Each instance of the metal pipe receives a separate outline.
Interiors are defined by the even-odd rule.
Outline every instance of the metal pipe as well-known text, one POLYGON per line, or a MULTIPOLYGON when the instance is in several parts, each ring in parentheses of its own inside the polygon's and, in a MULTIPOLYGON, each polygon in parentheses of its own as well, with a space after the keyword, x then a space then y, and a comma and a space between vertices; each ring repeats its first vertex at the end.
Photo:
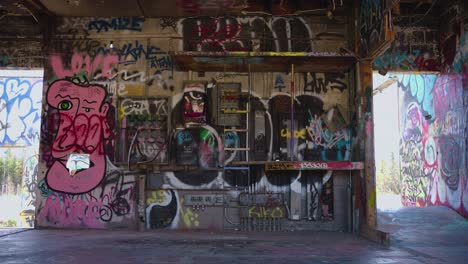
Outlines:
MULTIPOLYGON (((251 66, 252 65, 248 64, 248 97, 246 105, 247 114, 246 115, 246 127, 247 131, 249 131, 249 125, 250 117, 249 119, 250 113, 250 98, 252 90, 251 83, 251 66)), ((250 133, 248 132, 246 134, 245 132, 246 138, 246 146, 247 150, 245 151, 246 157, 246 161, 249 162, 250 143, 249 140, 250 139, 249 135, 250 133)), ((249 176, 250 178, 250 174, 249 172, 249 176)))
POLYGON ((290 140, 290 160, 293 161, 294 159, 294 64, 291 64, 291 121, 290 140))
POLYGON ((349 171, 349 178, 347 188, 347 196, 350 200, 347 204, 347 230, 349 233, 352 232, 352 192, 351 186, 352 176, 351 177, 352 171, 349 171))

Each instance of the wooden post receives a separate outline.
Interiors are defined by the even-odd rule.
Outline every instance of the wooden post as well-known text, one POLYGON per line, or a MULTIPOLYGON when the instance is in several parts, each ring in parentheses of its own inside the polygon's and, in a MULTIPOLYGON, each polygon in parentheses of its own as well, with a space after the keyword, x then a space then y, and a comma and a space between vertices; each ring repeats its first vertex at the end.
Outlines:
POLYGON ((365 224, 371 228, 375 228, 377 224, 376 210, 376 183, 375 168, 374 145, 374 134, 373 111, 373 101, 372 70, 371 65, 360 63, 361 83, 361 91, 360 95, 363 99, 364 104, 363 107, 363 113, 361 122, 363 122, 364 127, 364 160, 365 164, 364 169, 365 195, 365 224))

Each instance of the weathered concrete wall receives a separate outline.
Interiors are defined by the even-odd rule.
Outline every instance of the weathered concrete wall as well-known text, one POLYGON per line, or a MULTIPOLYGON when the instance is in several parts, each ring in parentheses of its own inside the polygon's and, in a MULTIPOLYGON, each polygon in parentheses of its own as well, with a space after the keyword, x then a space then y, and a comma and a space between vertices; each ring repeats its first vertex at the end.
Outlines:
MULTIPOLYGON (((261 204, 245 212, 246 217, 287 218, 290 196, 294 191, 299 198, 293 205, 299 209, 298 216, 303 219, 322 220, 321 203, 322 186, 332 182, 329 172, 318 172, 313 175, 305 175, 297 172, 281 173, 266 173, 262 166, 252 167, 249 177, 241 171, 224 171, 219 167, 243 156, 242 151, 223 151, 223 145, 238 147, 245 145, 244 135, 234 132, 224 132, 216 117, 217 108, 216 83, 227 82, 239 83, 243 92, 248 91, 248 78, 244 73, 208 72, 203 75, 174 71, 174 63, 168 51, 240 51, 244 50, 338 52, 341 47, 348 47, 347 25, 330 24, 316 19, 297 17, 268 19, 260 17, 222 17, 218 18, 154 19, 128 18, 67 18, 59 23, 52 41, 48 43, 44 105, 38 197, 37 224, 43 227, 81 227, 100 228, 121 227, 134 228, 140 220, 148 228, 220 228, 233 226, 224 217, 223 201, 216 200, 221 196, 236 200, 239 193, 225 190, 236 186, 259 193, 279 193, 283 196, 272 203, 261 204), (66 166, 70 153, 88 153, 91 164, 89 169, 72 171, 66 166), (176 169, 153 171, 154 166, 143 172, 136 164, 149 160, 153 164, 169 164, 176 169), (138 199, 137 177, 147 175, 147 189, 145 197, 138 199), (199 122, 201 126, 183 128, 187 122, 199 122), (180 170, 181 166, 194 166, 195 171, 180 170), (184 86, 188 80, 192 81, 192 87, 184 86), (252 47, 252 39, 256 40, 256 46, 252 47)), ((349 93, 353 89, 352 74, 347 72, 333 73, 298 73, 294 76, 296 85, 295 103, 296 119, 293 156, 297 160, 351 160, 351 129, 329 130, 320 115, 336 105, 349 121, 349 93)), ((251 154, 255 160, 290 159, 288 150, 291 134, 288 127, 291 75, 283 73, 252 73, 251 145, 255 146, 251 154)), ((339 201, 328 198, 327 203, 342 208, 348 201, 340 192, 339 201)), ((343 212, 339 212, 340 219, 335 229, 344 229, 343 212)), ((236 209, 233 216, 237 225, 243 213, 236 209)), ((328 218, 333 219, 333 210, 328 218)))
POLYGON ((12 16, 6 16, 1 19, 2 25, 0 29, 0 68, 23 68, 27 69, 42 68, 44 59, 43 52, 43 34, 39 25, 32 17, 12 16))
MULTIPOLYGON (((235 82, 240 83, 242 91, 248 91, 248 78, 245 74, 219 72, 207 73, 203 76, 192 76, 192 81, 198 81, 202 87, 184 91, 184 81, 189 81, 190 73, 173 71, 173 61, 167 52, 181 50, 224 51, 251 50, 250 39, 260 37, 259 48, 263 51, 297 51, 338 52, 340 47, 347 47, 347 30, 341 25, 316 23, 305 18, 274 18, 270 20, 259 17, 242 18, 224 17, 223 18, 151 19, 96 18, 64 19, 57 28, 53 42, 49 43, 48 60, 46 65, 45 114, 43 120, 41 171, 39 177, 38 225, 57 227, 132 227, 145 219, 147 228, 222 228, 226 223, 223 216, 223 201, 212 204, 212 200, 223 193, 234 199, 239 192, 226 192, 226 188, 237 186, 256 192, 274 192, 283 194, 278 217, 288 218, 285 206, 292 190, 306 198, 298 206, 317 208, 322 184, 321 176, 316 176, 316 184, 299 173, 268 174, 260 167, 251 169, 249 182, 245 173, 216 169, 241 156, 240 151, 223 151, 223 144, 239 147, 243 139, 238 133, 225 134, 208 113, 216 111, 216 88, 204 88, 206 83, 235 82), (174 170, 155 172, 138 170, 137 162, 145 161, 197 167, 194 171, 174 170), (69 172, 65 166, 70 153, 88 153, 92 168, 69 172), (148 174, 146 200, 137 206, 136 176, 148 174), (183 111, 187 96, 202 98, 191 102, 203 107, 196 119, 183 111), (198 122, 201 118, 204 125, 192 128, 182 128, 186 120, 198 122), (284 36, 298 38, 303 41, 291 41, 275 39, 284 36), (322 40, 328 32, 334 32, 335 40, 322 40), (202 199, 200 204, 187 203, 187 199, 202 199), (323 37, 312 41, 319 33, 323 37)), ((300 160, 350 160, 351 132, 346 128, 332 132, 322 123, 321 114, 336 105, 346 117, 349 106, 349 92, 352 88, 349 73, 296 73, 296 116, 294 158, 300 160)), ((283 73, 255 73, 251 76, 253 85, 252 142, 257 147, 256 160, 289 159, 288 146, 291 132, 282 123, 290 117, 280 115, 288 112, 290 75, 283 73)), ((301 218, 318 220, 320 213, 313 216, 310 208, 301 213, 301 218)), ((252 208, 261 211, 265 218, 273 208, 252 208)))

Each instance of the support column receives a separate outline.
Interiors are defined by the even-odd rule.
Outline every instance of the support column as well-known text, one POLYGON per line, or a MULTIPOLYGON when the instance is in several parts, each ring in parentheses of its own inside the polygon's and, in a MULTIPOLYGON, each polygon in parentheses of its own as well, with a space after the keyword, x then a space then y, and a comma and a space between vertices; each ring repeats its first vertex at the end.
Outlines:
POLYGON ((372 74, 372 70, 371 65, 361 63, 360 66, 361 90, 364 104, 362 109, 363 113, 360 122, 364 122, 364 160, 365 164, 364 169, 365 195, 365 224, 370 228, 375 228, 377 224, 376 210, 376 185, 374 145, 373 104, 373 97, 372 93, 373 89, 372 74))

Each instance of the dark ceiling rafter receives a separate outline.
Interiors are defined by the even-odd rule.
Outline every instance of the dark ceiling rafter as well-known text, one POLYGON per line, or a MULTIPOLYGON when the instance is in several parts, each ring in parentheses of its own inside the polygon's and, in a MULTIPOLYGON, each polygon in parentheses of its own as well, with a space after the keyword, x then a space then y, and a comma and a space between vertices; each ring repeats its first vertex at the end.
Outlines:
POLYGON ((36 0, 22 0, 21 4, 33 17, 38 23, 43 20, 47 17, 51 17, 55 15, 47 9, 40 1, 36 0))
POLYGON ((141 16, 146 17, 146 15, 143 7, 142 6, 141 2, 139 1, 141 0, 136 0, 138 7, 139 11, 141 12, 141 16))
POLYGON ((49 16, 53 16, 54 15, 47 7, 43 5, 43 3, 38 0, 23 0, 23 2, 28 3, 29 3, 35 6, 35 8, 41 12, 42 12, 49 16))

